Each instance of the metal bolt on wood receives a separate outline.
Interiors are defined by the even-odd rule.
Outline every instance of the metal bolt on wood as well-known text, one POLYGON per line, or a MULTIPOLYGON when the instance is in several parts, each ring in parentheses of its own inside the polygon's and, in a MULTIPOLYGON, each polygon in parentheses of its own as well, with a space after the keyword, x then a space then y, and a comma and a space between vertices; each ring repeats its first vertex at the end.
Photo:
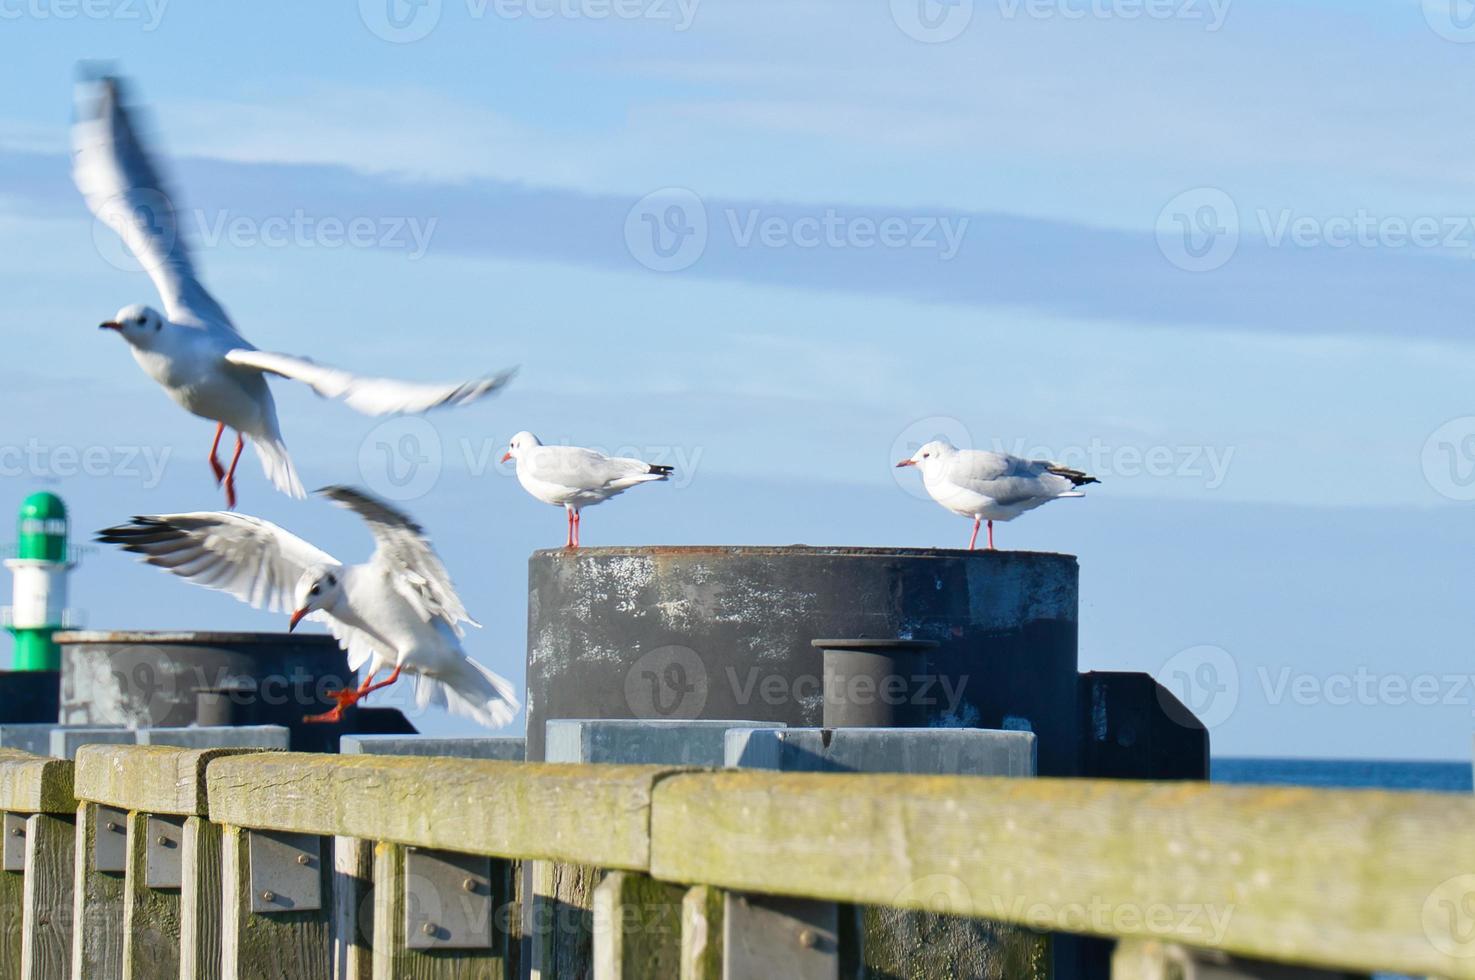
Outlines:
POLYGON ((272 891, 268 890, 261 891, 261 900, 268 902, 273 902, 276 898, 276 894, 272 891))

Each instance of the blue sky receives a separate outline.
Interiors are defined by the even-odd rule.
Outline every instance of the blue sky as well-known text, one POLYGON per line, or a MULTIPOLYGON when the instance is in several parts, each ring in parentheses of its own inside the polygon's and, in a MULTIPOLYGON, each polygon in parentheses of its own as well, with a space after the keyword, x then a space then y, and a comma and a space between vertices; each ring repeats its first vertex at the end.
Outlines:
MULTIPOLYGON (((1218 753, 1467 758, 1475 723, 1470 582, 1475 570, 1475 355, 1468 320, 1475 296, 1475 105, 1475 34, 1457 1, 1125 0, 440 0, 225 7, 138 0, 28 0, 0 6, 8 39, 0 114, 0 281, 21 355, 0 365, 11 409, 0 421, 0 483, 12 500, 43 484, 66 494, 81 530, 137 513, 216 507, 202 458, 211 429, 170 405, 96 322, 153 291, 90 219, 66 176, 66 135, 75 62, 109 58, 131 78, 183 205, 207 282, 256 345, 428 380, 520 362, 524 373, 503 398, 414 426, 372 421, 286 385, 276 387, 287 439, 310 486, 347 481, 389 492, 382 453, 414 435, 432 458, 406 505, 431 529, 483 630, 470 640, 477 657, 521 680, 527 552, 562 540, 562 515, 530 500, 490 458, 513 431, 660 456, 688 476, 587 513, 585 542, 962 545, 969 529, 890 471, 898 448, 942 431, 977 446, 1050 454, 1097 469, 1103 485, 998 529, 1003 547, 1072 551, 1082 559, 1082 667, 1219 679, 1185 692, 1212 721, 1218 753), (107 458, 89 476, 56 447, 107 458)), ((98 552, 74 576, 74 601, 93 627, 276 628, 276 619, 98 552)), ((306 532, 344 559, 364 553, 368 541, 349 514, 273 494, 254 465, 243 466, 242 508, 306 532)), ((431 716, 427 730, 469 731, 431 716)))

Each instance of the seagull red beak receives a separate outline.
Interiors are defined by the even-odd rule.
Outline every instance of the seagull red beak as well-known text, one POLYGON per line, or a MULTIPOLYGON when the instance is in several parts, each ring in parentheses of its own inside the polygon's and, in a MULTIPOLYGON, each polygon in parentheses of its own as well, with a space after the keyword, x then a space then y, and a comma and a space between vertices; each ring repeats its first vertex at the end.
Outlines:
POLYGON ((505 462, 512 459, 512 455, 510 451, 501 456, 500 462, 505 462))
POLYGON ((916 465, 915 460, 909 458, 901 461, 896 464, 896 468, 912 466, 916 465))
POLYGON ((292 632, 303 618, 308 614, 308 609, 298 609, 292 613, 289 620, 288 631, 292 632))
POLYGON ((120 331, 123 329, 121 324, 115 321, 107 321, 99 324, 99 329, 106 329, 120 331))

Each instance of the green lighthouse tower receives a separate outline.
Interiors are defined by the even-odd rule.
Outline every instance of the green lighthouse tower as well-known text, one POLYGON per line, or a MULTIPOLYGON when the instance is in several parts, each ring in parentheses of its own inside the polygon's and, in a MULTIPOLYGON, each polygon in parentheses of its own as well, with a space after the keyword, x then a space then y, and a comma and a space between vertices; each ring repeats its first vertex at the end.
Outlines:
POLYGON ((52 635, 63 627, 67 597, 67 576, 72 567, 68 551, 68 520, 65 505, 59 497, 49 492, 37 492, 24 499, 19 513, 16 557, 5 562, 13 575, 13 605, 9 611, 7 626, 15 638, 12 669, 18 671, 56 670, 60 668, 60 653, 52 635))

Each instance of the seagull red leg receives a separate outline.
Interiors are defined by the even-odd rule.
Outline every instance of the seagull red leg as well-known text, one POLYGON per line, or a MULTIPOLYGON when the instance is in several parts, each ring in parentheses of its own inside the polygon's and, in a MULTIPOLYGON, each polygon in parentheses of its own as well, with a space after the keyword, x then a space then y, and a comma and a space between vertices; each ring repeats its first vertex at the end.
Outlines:
POLYGON ((218 487, 225 478, 225 470, 220 463, 217 457, 219 443, 225 428, 224 422, 217 424, 209 455, 209 462, 218 487))
POLYGON ((573 512, 573 539, 572 547, 577 550, 580 546, 580 531, 581 517, 579 512, 576 508, 573 512))
POLYGON ((234 451, 230 465, 224 476, 224 484, 228 510, 234 510, 236 503, 236 497, 233 480, 235 470, 243 449, 243 437, 237 431, 234 451))
POLYGON ((989 550, 996 550, 995 548, 993 534, 993 522, 991 519, 987 522, 988 540, 988 546, 989 550))
POLYGON ((567 549, 571 549, 575 546, 574 541, 574 511, 570 508, 566 508, 567 528, 565 547, 567 549))
POLYGON ((373 670, 366 677, 359 688, 346 688, 330 692, 327 696, 337 702, 336 707, 325 713, 303 717, 304 722, 313 723, 328 723, 340 721, 344 710, 360 701, 368 694, 393 684, 400 676, 403 667, 398 666, 384 682, 372 683, 373 670))
POLYGON ((979 532, 981 520, 975 516, 975 522, 968 547, 968 550, 974 550, 976 544, 976 540, 979 532))

